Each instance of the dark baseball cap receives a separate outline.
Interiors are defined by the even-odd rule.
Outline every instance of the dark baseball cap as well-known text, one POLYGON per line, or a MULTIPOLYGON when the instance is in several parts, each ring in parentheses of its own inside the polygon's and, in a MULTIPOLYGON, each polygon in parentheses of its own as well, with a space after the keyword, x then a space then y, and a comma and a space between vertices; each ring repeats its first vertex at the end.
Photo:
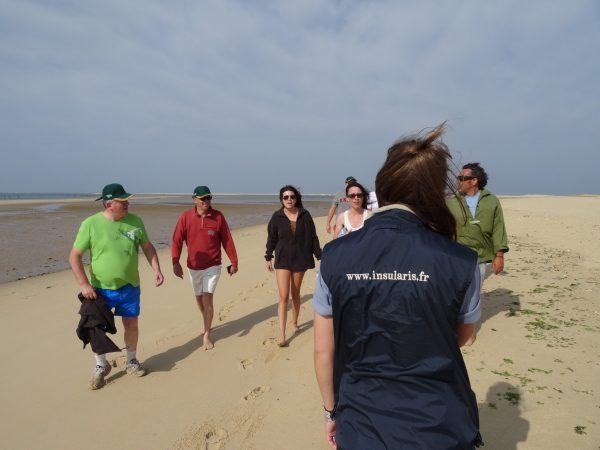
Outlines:
POLYGON ((345 180, 346 183, 353 181, 357 181, 356 180, 353 176, 348 176, 345 180))
POLYGON ((206 196, 208 195, 212 195, 210 189, 206 186, 198 186, 194 189, 193 196, 193 197, 197 198, 201 198, 206 196))
POLYGON ((126 200, 133 196, 131 194, 126 192, 122 185, 117 183, 113 183, 105 186, 102 191, 102 195, 95 201, 102 200, 106 201, 111 200, 126 200))

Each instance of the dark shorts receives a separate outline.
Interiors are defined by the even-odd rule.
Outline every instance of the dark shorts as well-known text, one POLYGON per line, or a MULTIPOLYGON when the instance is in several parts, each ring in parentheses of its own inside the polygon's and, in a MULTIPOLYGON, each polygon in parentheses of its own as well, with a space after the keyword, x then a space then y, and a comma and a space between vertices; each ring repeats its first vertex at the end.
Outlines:
POLYGON ((135 287, 130 284, 127 284, 116 290, 108 289, 96 288, 96 292, 101 295, 106 299, 106 303, 110 310, 114 308, 114 316, 131 317, 138 317, 140 313, 140 295, 141 291, 139 286, 135 287))

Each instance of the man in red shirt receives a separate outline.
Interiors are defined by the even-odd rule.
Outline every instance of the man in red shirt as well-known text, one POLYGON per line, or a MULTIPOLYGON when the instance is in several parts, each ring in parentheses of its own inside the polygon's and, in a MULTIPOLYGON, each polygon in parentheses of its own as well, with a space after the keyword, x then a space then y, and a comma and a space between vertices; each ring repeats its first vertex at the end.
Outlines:
POLYGON ((222 213, 212 208, 211 204, 212 196, 208 186, 197 186, 193 192, 194 207, 182 213, 176 225, 172 241, 172 254, 173 272, 178 278, 183 278, 183 270, 179 261, 181 254, 183 243, 186 242, 188 255, 187 264, 197 303, 203 317, 204 328, 203 335, 203 344, 205 351, 213 348, 214 344, 210 337, 210 333, 214 314, 213 296, 221 271, 221 245, 224 248, 231 263, 227 270, 231 276, 238 271, 238 259, 234 243, 227 223, 222 213))

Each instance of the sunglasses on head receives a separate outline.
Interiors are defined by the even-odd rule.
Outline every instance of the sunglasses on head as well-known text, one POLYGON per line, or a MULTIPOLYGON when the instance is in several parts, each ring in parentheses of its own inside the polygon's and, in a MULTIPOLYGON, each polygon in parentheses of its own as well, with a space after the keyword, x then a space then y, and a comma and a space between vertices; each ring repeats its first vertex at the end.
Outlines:
POLYGON ((294 195, 285 195, 281 198, 283 198, 283 200, 295 200, 296 198, 296 196, 294 195))
POLYGON ((212 195, 208 195, 198 198, 202 201, 211 201, 212 199, 212 195))
POLYGON ((471 180, 477 178, 474 176, 462 176, 460 175, 456 177, 459 181, 466 181, 471 180))
POLYGON ((350 193, 352 194, 348 194, 347 197, 352 199, 357 198, 362 198, 363 196, 363 194, 361 193, 350 193))

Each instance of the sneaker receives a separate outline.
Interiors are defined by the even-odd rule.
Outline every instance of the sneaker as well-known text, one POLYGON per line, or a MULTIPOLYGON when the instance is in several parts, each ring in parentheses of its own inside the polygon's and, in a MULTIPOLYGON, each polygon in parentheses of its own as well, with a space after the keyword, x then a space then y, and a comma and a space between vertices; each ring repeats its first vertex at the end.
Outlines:
POLYGON ((96 365, 93 371, 93 375, 90 381, 90 390, 96 390, 102 388, 106 384, 105 377, 110 373, 112 365, 108 364, 104 366, 100 365, 96 365))
POLYGON ((145 369, 137 359, 131 359, 126 365, 126 373, 134 375, 138 377, 142 377, 148 373, 147 369, 145 369))

